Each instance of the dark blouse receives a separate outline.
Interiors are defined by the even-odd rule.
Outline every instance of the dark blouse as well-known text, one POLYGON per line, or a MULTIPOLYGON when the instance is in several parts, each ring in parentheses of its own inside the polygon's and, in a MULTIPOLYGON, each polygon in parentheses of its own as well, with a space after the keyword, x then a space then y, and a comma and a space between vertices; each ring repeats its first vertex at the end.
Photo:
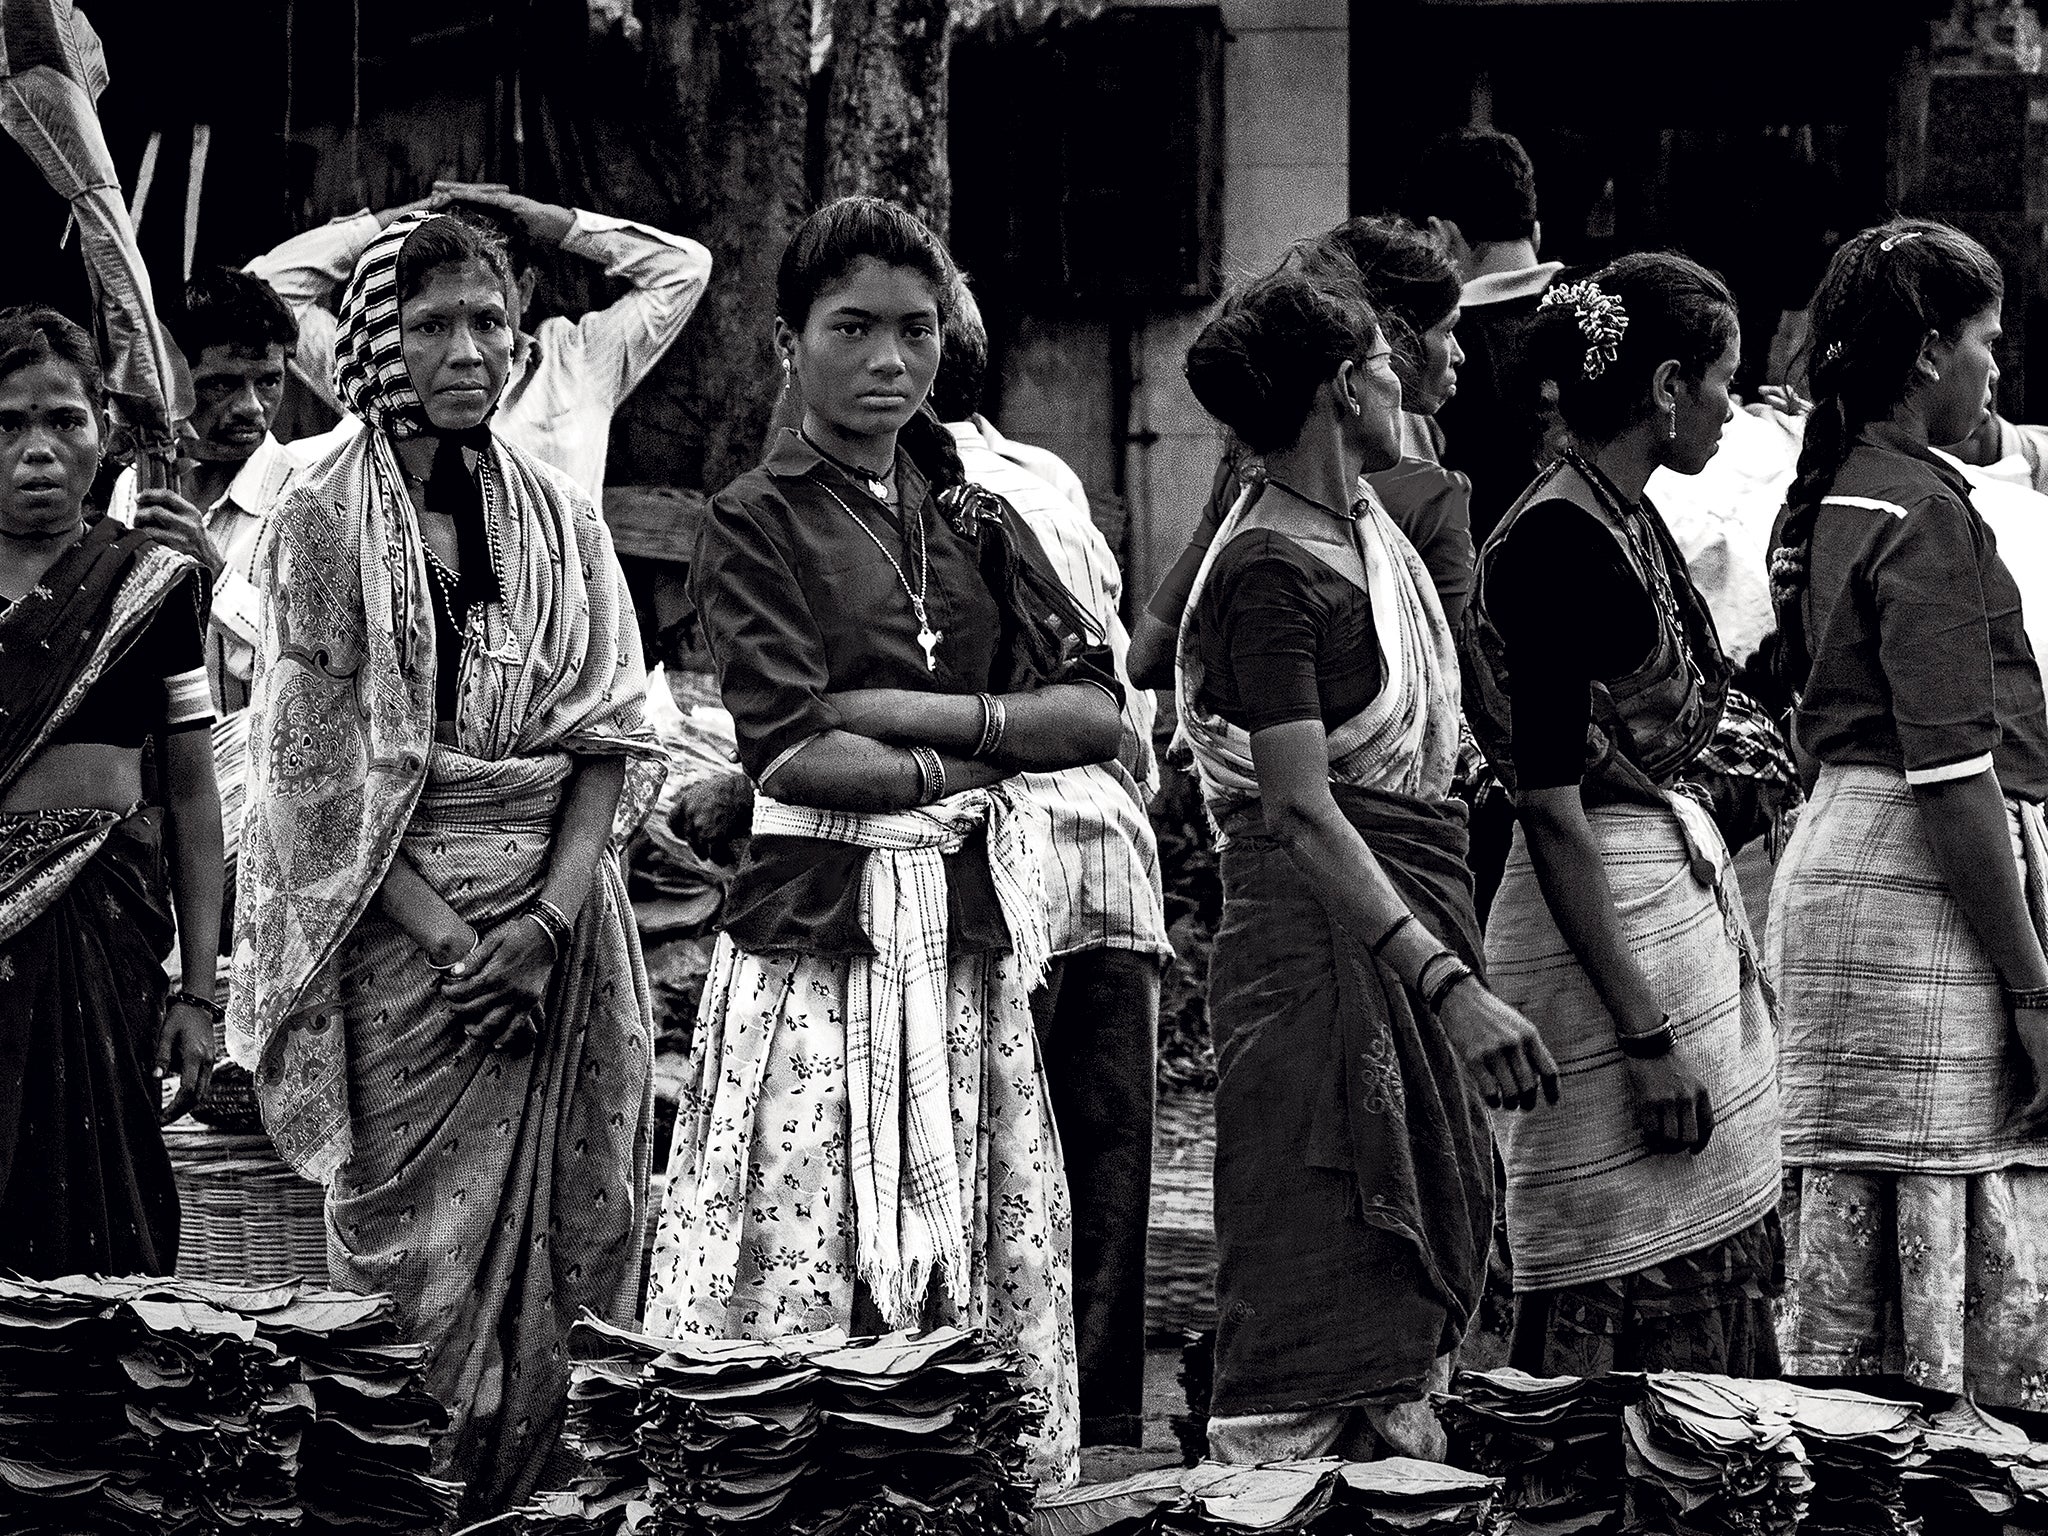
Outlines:
MULTIPOLYGON (((1475 552, 1469 510, 1470 482, 1465 476, 1424 460, 1407 458, 1391 468, 1364 477, 1387 512, 1422 559, 1448 621, 1455 627, 1469 600, 1475 579, 1475 552)), ((1228 457, 1219 466, 1190 542, 1162 579, 1147 604, 1147 612, 1167 625, 1177 627, 1207 550, 1243 487, 1228 457)))
POLYGON ((1355 716, 1378 695, 1384 680, 1370 600, 1359 587, 1283 533, 1255 527, 1235 535, 1217 555, 1199 601, 1197 619, 1205 706, 1247 732, 1314 718, 1332 730, 1355 716))
POLYGON ((1624 676, 1643 664, 1657 638, 1655 603, 1626 561, 1612 534, 1582 509, 1560 499, 1528 507, 1509 532, 1490 566, 1486 604, 1507 649, 1513 766, 1517 784, 1529 790, 1580 784, 1584 775, 1587 734, 1592 721, 1590 684, 1624 676))
MULTIPOLYGON (((149 624, 86 693, 74 712, 59 726, 45 745, 96 744, 138 749, 147 737, 206 727, 212 723, 211 709, 173 723, 167 712, 166 680, 203 668, 204 612, 200 579, 195 573, 177 585, 164 598, 149 624)), ((0 596, 0 614, 12 604, 0 596)))
MULTIPOLYGON (((698 538, 690 575, 691 590, 734 722, 740 762, 757 785, 811 737, 842 724, 826 694, 850 689, 891 688, 950 694, 1015 691, 1053 681, 1092 681, 1122 703, 1106 646, 1083 651, 1056 680, 1034 677, 1008 610, 998 537, 962 535, 950 525, 915 465, 898 455, 900 506, 921 508, 927 614, 940 639, 929 671, 904 583, 917 590, 921 565, 916 524, 862 490, 791 431, 784 431, 763 462, 714 496, 698 538)), ((859 876, 867 851, 846 844, 778 836, 754 837, 728 896, 726 929, 745 950, 837 954, 871 952, 858 917, 859 876)), ((948 860, 952 946, 956 955, 1010 947, 978 836, 948 860)), ((1026 558, 1044 563, 1042 551, 1020 519, 1011 524, 1026 558)))
POLYGON ((2020 591, 1997 551, 1995 536, 1971 504, 1967 481, 1951 467, 1883 425, 1867 429, 1827 492, 1851 501, 1818 509, 1810 554, 1806 617, 1813 664, 1795 720, 1799 743, 1822 763, 1873 764, 1940 778, 1945 768, 1976 773, 1987 754, 2004 790, 2033 802, 2048 799, 2048 719, 2039 669, 2022 620, 2020 591))

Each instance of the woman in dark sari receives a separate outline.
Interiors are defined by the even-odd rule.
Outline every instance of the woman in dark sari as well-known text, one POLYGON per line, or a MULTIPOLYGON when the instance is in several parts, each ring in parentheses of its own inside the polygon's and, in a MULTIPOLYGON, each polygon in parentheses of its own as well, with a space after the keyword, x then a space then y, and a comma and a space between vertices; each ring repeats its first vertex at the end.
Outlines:
POLYGON ((1447 1384, 1448 1362, 1481 1293, 1494 1211, 1492 1154, 1479 1102, 1525 1110, 1555 1092, 1556 1069, 1531 1025, 1481 985, 1462 807, 1447 800, 1459 740, 1458 671, 1448 624, 1424 563, 1359 477, 1396 461, 1401 386, 1361 282, 1333 265, 1313 277, 1285 270, 1231 297, 1189 351, 1188 379, 1198 399, 1265 467, 1225 518, 1196 579, 1182 624, 1178 672, 1180 709, 1219 838, 1225 904, 1209 982, 1218 1069, 1216 1195, 1220 1329, 1209 1444, 1217 1458, 1238 1463, 1365 1451, 1375 1434, 1399 1453, 1441 1459, 1444 1445, 1426 1394, 1447 1384))
POLYGON ((177 1194, 157 1123, 183 1113, 196 1100, 213 1057, 214 963, 221 902, 221 826, 208 731, 213 716, 200 652, 206 602, 199 567, 149 536, 83 510, 105 442, 104 398, 91 338, 53 310, 0 312, 0 924, 0 1269, 48 1279, 77 1272, 169 1274, 177 1262, 177 1194), (174 911, 184 934, 182 987, 166 1004, 163 965, 172 945, 174 911), (143 805, 143 747, 155 738, 166 804, 143 805), (176 1064, 182 1083, 165 1106, 154 1075, 176 1064))

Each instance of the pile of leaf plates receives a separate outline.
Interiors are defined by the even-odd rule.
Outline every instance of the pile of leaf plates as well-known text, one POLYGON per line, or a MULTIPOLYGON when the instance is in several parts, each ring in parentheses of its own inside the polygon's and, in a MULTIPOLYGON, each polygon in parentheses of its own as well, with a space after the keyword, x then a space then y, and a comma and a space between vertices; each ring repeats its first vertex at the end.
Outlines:
POLYGON ((178 1279, 74 1277, 48 1282, 0 1279, 0 1530, 158 1533, 413 1532, 440 1527, 453 1514, 460 1489, 430 1477, 431 1441, 447 1417, 423 1387, 424 1350, 397 1341, 390 1299, 297 1285, 240 1290, 178 1279))
POLYGON ((1917 1405, 1852 1391, 1808 1388, 1784 1381, 1734 1380, 1729 1388, 1763 1415, 1775 1415, 1791 1424, 1805 1451, 1814 1489, 1800 1531, 1810 1536, 1919 1536, 1923 1522, 1909 1510, 1905 1494, 1905 1475, 1927 1459, 1922 1440, 1925 1426, 1917 1405))
POLYGON ((1112 1483, 1081 1487, 1041 1501, 1036 1516, 1036 1536, 1164 1536, 1168 1533, 1231 1533, 1306 1532, 1313 1536, 1466 1536, 1498 1529, 1501 1480, 1436 1463, 1396 1457, 1364 1464, 1329 1458, 1235 1467, 1207 1461, 1192 1468, 1168 1468, 1112 1483))
POLYGON ((1481 1372, 1460 1372, 1451 1391, 1435 1402, 1450 1439, 1453 1463, 1505 1479, 1504 1504, 1515 1513, 1510 1529, 1517 1536, 1584 1536, 1614 1528, 1619 1522, 1623 1487, 1622 1412, 1643 1394, 1643 1376, 1631 1374, 1595 1378, 1534 1376, 1509 1366, 1481 1372))
POLYGON ((1623 1450, 1628 1479, 1624 1529, 1668 1536, 1782 1536, 1798 1531, 1812 1487, 1803 1447, 1791 1424, 1779 1414, 1759 1412, 1726 1378, 1670 1371, 1647 1376, 1641 1399, 1623 1410, 1623 1450))
POLYGON ((1022 1389, 1020 1359, 959 1328, 854 1341, 836 1330, 764 1342, 661 1338, 628 1332, 587 1317, 574 1330, 567 1438, 587 1467, 577 1487, 537 1497, 521 1514, 530 1536, 781 1536, 1019 1536, 1029 1529, 1032 1492, 1025 1447, 1043 1411, 1022 1389))

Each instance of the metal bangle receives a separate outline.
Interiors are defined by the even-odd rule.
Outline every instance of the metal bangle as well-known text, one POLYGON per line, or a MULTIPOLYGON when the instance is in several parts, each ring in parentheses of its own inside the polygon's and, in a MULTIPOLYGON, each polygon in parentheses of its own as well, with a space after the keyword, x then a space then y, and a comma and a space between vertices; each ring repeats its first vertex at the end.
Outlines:
POLYGON ((439 974, 448 974, 473 955, 479 943, 478 937, 472 932, 471 942, 463 954, 447 964, 437 964, 429 957, 425 961, 427 968, 439 974))
POLYGON ((1675 1037, 1667 1014, 1653 1030, 1634 1033, 1617 1030, 1617 1046, 1625 1057, 1641 1060, 1657 1059, 1669 1054, 1675 1045, 1675 1037))
POLYGON ((1370 954, 1376 959, 1381 958, 1385 949, 1402 930, 1418 921, 1412 912, 1405 912, 1368 945, 1370 954))
POLYGON ((557 905, 543 897, 536 897, 529 905, 530 910, 537 912, 552 923, 563 948, 567 948, 573 937, 573 924, 565 912, 557 905))
POLYGON ((166 1007, 182 1004, 193 1007, 205 1013, 213 1023, 219 1023, 224 1020, 225 1010, 214 1000, 202 997, 188 990, 180 989, 170 993, 166 1001, 166 1007))
POLYGON ((538 910, 528 909, 519 914, 520 918, 534 921, 543 933, 551 952, 553 959, 559 961, 562 955, 562 946, 553 927, 548 920, 538 910))
POLYGON ((2043 987, 2008 989, 2005 994, 2009 1008, 2014 1011, 2027 1011, 2048 1010, 2048 986, 2043 987))
POLYGON ((984 745, 978 756, 986 758, 1000 750, 1007 728, 1007 707, 1002 697, 990 695, 989 699, 993 720, 993 729, 991 737, 984 745))
POLYGON ((1447 949, 1442 955, 1449 958, 1449 965, 1441 976, 1429 988, 1425 994, 1425 1002, 1433 1014, 1440 1012, 1451 991, 1464 981, 1473 978, 1475 973, 1460 959, 1447 949))
POLYGON ((971 755, 977 759, 986 757, 999 737, 996 712, 997 702, 993 695, 983 692, 975 695, 982 712, 982 731, 977 745, 971 755))
POLYGON ((921 805, 929 805, 945 797, 946 777, 942 759, 934 748, 921 745, 908 748, 918 768, 922 787, 921 805))

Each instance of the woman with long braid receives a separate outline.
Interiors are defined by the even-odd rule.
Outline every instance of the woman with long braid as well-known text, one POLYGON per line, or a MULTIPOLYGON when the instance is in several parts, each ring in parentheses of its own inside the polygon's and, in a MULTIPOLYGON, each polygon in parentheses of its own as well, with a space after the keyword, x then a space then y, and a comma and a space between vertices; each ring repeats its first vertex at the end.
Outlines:
POLYGON ((1799 1375, 1900 1377, 1919 1389, 2030 1409, 2048 1407, 2048 1323, 2036 1297, 2048 1250, 2048 968, 2039 927, 2047 856, 2041 802, 2048 794, 2048 714, 2016 587, 1958 471, 1929 448, 1968 437, 1990 407, 2002 293, 2000 269, 1976 242, 1941 224, 1903 220, 1858 234, 1837 253, 1812 304, 1812 415, 1775 548, 1786 681, 1800 690, 1795 735, 1819 773, 1773 890, 1769 965, 1782 999, 1785 1156, 1799 1185, 1795 1220, 1787 1220, 1795 1298, 1782 1325, 1787 1370, 1799 1375))

